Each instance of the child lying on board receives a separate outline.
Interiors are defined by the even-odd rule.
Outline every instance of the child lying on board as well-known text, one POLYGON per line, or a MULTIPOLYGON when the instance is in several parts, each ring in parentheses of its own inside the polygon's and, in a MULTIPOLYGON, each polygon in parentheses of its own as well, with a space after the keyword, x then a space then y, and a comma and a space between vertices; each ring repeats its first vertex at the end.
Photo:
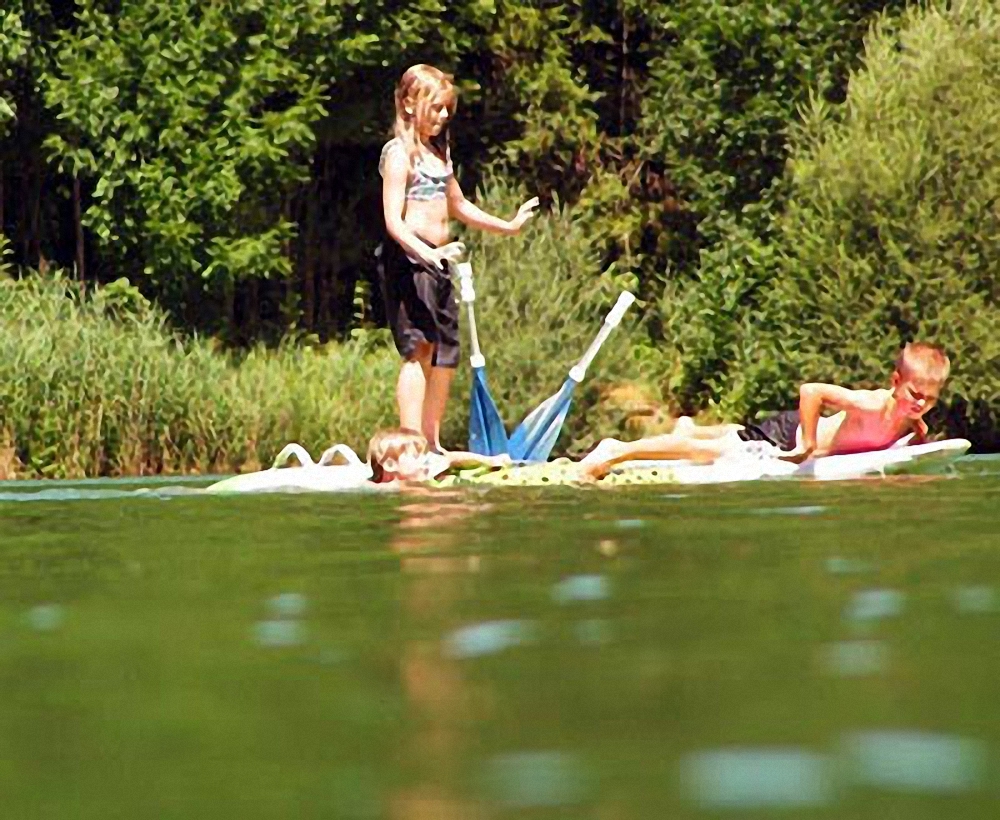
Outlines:
POLYGON ((680 419, 674 433, 627 442, 606 438, 581 462, 592 477, 605 476, 615 465, 632 460, 665 460, 682 459, 705 465, 750 446, 773 448, 771 455, 798 464, 808 458, 886 449, 910 433, 915 444, 926 439, 927 427, 923 417, 935 404, 950 372, 950 361, 942 349, 929 344, 914 342, 906 344, 897 358, 888 389, 856 390, 831 384, 809 383, 801 385, 799 408, 773 415, 756 424, 697 427, 689 418, 680 419), (827 408, 837 411, 826 418, 820 414, 827 408))

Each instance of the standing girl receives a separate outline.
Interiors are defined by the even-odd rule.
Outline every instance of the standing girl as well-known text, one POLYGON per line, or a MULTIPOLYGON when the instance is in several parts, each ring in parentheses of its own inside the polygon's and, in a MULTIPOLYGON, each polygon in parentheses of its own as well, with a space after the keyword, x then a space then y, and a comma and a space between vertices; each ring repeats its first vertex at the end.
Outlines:
POLYGON ((446 261, 462 252, 460 244, 451 240, 449 221, 452 217, 473 228, 506 235, 517 235, 538 204, 537 196, 522 205, 513 219, 506 221, 486 213, 467 200, 453 174, 447 128, 457 106, 452 77, 429 65, 415 65, 405 72, 395 91, 395 136, 383 147, 379 167, 383 180, 383 209, 388 238, 379 249, 379 272, 387 315, 397 348, 404 360, 397 383, 397 400, 401 427, 421 431, 433 449, 440 450, 440 428, 451 381, 459 359, 458 308, 446 261))

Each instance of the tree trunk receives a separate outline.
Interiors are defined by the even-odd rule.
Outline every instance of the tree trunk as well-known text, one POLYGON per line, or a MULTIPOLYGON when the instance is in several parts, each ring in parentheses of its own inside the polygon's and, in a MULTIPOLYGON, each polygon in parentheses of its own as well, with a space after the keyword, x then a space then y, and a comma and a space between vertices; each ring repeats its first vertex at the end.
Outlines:
POLYGON ((79 288, 81 297, 85 296, 86 291, 85 276, 84 237, 82 225, 81 198, 81 187, 78 174, 74 174, 73 183, 73 213, 75 232, 77 273, 79 281, 79 288))

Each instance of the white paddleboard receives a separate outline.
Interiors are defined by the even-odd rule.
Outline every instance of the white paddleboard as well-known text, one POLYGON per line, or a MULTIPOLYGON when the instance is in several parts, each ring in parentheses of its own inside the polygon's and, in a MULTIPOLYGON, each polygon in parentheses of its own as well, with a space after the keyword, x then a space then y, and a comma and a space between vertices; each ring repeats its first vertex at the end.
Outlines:
POLYGON ((368 489, 374 489, 378 486, 370 482, 372 471, 370 466, 361 460, 351 448, 345 445, 335 445, 324 452, 318 463, 313 461, 308 452, 299 444, 293 443, 286 446, 276 457, 270 469, 234 476, 218 482, 205 489, 208 493, 312 492, 354 491, 368 489), (298 467, 287 466, 293 456, 300 463, 298 467))
POLYGON ((860 478, 868 475, 914 473, 937 469, 961 456, 972 446, 966 439, 949 439, 916 445, 900 443, 884 450, 810 459, 797 466, 773 457, 757 458, 725 457, 709 465, 697 465, 687 461, 667 460, 646 460, 622 463, 615 468, 614 472, 654 468, 669 473, 671 482, 685 484, 708 483, 723 483, 771 478, 798 477, 822 480, 839 480, 860 478))

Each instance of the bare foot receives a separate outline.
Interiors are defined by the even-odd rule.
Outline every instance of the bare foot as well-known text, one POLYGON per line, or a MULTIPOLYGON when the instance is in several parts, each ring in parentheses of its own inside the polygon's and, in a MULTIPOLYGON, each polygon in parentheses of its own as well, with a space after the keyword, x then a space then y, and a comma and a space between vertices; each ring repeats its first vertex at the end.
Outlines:
POLYGON ((583 465, 588 465, 605 461, 619 454, 624 443, 616 439, 607 438, 600 441, 579 463, 583 465))

